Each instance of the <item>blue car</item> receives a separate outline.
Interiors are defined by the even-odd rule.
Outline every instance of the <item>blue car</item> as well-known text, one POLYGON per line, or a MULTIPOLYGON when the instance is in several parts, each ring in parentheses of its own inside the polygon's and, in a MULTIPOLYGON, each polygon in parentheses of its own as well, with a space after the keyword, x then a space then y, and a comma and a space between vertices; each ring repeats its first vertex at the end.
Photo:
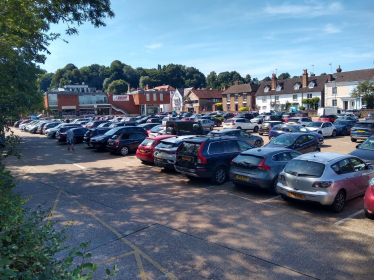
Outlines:
POLYGON ((303 154, 311 152, 320 152, 320 144, 315 134, 311 133, 285 133, 275 138, 263 147, 272 148, 286 148, 290 149, 295 150, 303 154))
POLYGON ((307 128, 302 126, 303 125, 295 125, 283 124, 282 124, 274 126, 270 131, 269 134, 269 140, 272 140, 280 135, 287 133, 308 133, 312 134, 316 136, 321 146, 324 142, 324 137, 320 134, 316 132, 311 131, 307 128))
POLYGON ((336 127, 337 135, 350 135, 351 128, 356 124, 356 121, 352 120, 342 120, 339 118, 335 121, 334 126, 336 127))
POLYGON ((358 140, 365 140, 374 134, 374 121, 363 121, 355 124, 351 129, 351 140, 352 142, 356 142, 358 140))

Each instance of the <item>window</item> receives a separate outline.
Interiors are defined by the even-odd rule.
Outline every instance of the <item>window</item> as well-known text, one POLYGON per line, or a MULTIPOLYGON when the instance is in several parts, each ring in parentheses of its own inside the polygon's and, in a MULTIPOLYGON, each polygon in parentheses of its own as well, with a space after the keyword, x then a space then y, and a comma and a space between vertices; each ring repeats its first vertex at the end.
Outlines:
POLYGON ((247 100, 247 93, 243 93, 243 101, 246 100, 247 100))
POLYGON ((160 101, 163 101, 163 94, 161 92, 160 97, 160 101))
POLYGON ((227 103, 230 103, 230 94, 227 94, 227 103))
POLYGON ((147 93, 146 96, 146 101, 150 101, 150 94, 147 93))
POLYGON ((245 137, 250 137, 249 133, 242 130, 238 131, 240 132, 240 136, 245 137))
POLYGON ((288 152, 284 152, 277 154, 273 156, 272 160, 275 161, 287 161, 287 162, 291 160, 290 156, 288 152))
POLYGON ((332 101, 332 106, 337 106, 337 101, 338 100, 334 99, 332 101))
POLYGON ((299 90, 301 86, 301 84, 299 83, 295 83, 294 86, 294 90, 299 90))
POLYGON ((279 97, 278 94, 275 98, 276 101, 279 101, 279 97))
POLYGON ((262 109, 265 110, 267 109, 267 106, 262 106, 262 109))
POLYGON ((293 99, 294 101, 297 100, 297 95, 293 95, 293 99))
POLYGON ((312 94, 307 94, 307 98, 309 99, 312 98, 312 94))
POLYGON ((355 101, 351 102, 351 106, 354 107, 355 106, 355 102, 353 102, 355 101))
POLYGON ((332 165, 331 168, 338 174, 344 174, 349 173, 354 171, 350 161, 348 160, 350 159, 346 159, 339 161, 339 162, 332 165))
POLYGON ((365 163, 361 160, 357 158, 351 158, 350 160, 353 165, 354 170, 357 171, 361 171, 366 169, 366 167, 365 163))
POLYGON ((235 111, 238 111, 238 104, 235 104, 235 111))
POLYGON ((157 101, 157 94, 155 92, 153 95, 153 101, 157 101))
POLYGON ((269 86, 265 86, 264 91, 264 92, 268 92, 270 89, 270 87, 269 86))
POLYGON ((57 96, 57 94, 48 94, 48 101, 49 105, 58 105, 57 96))
POLYGON ((239 152, 239 148, 237 144, 237 141, 233 140, 229 140, 231 141, 227 141, 223 142, 224 148, 225 146, 225 151, 226 153, 230 153, 239 152))
POLYGON ((238 94, 235 94, 235 101, 238 101, 238 94))
POLYGON ((283 87, 281 86, 283 85, 277 85, 276 90, 277 91, 281 91, 283 87))
POLYGON ((308 86, 310 88, 314 88, 315 86, 315 82, 313 81, 311 81, 308 86))
POLYGON ((262 102, 266 102, 267 101, 267 97, 266 96, 262 96, 262 102))
POLYGON ((211 154, 221 154, 223 152, 221 142, 214 142, 216 143, 212 143, 209 145, 209 149, 208 153, 211 154))
POLYGON ((337 94, 337 87, 333 87, 332 90, 332 92, 333 94, 337 94))
POLYGON ((239 146, 239 148, 241 152, 249 149, 253 148, 253 146, 245 142, 241 141, 237 141, 237 142, 239 146))
POLYGON ((146 139, 144 138, 146 137, 142 134, 131 134, 129 137, 129 139, 134 140, 146 139))

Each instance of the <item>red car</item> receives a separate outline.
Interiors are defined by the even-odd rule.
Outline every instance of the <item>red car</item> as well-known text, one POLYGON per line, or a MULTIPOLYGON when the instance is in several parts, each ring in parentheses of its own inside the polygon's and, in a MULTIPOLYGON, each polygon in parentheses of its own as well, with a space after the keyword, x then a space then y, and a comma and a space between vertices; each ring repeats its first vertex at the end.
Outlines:
POLYGON ((318 120, 318 122, 329 122, 334 123, 337 118, 337 116, 333 115, 321 115, 318 120))
POLYGON ((181 120, 186 121, 193 121, 191 122, 195 121, 195 118, 193 117, 185 117, 181 120))
POLYGON ((369 186, 366 191, 364 198, 364 208, 365 216, 370 219, 374 219, 374 179, 371 179, 369 182, 369 186))
POLYGON ((160 136, 152 137, 148 137, 139 145, 137 150, 136 153, 137 158, 141 160, 142 161, 150 162, 154 163, 154 148, 158 145, 161 140, 168 138, 175 137, 175 135, 158 135, 160 136))

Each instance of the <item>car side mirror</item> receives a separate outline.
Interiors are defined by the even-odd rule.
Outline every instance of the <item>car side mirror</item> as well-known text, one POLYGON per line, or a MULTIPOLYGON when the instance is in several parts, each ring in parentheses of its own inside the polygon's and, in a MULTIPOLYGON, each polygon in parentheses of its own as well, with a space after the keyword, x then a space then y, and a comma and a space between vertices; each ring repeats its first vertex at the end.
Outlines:
POLYGON ((374 166, 370 164, 368 165, 368 169, 373 170, 374 168, 374 166))
POLYGON ((356 145, 356 149, 360 148, 361 144, 357 144, 359 145, 356 145))

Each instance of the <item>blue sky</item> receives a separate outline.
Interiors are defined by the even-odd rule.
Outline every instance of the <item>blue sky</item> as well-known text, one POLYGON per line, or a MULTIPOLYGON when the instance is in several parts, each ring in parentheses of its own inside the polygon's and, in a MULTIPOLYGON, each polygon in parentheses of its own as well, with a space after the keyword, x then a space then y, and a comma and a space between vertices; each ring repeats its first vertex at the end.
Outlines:
MULTIPOLYGON (((49 72, 53 72, 69 63, 75 64, 78 68, 96 63, 107 66, 115 59, 134 67, 157 68, 158 64, 165 65, 172 63, 195 67, 206 75, 213 71, 217 73, 236 70, 243 76, 247 74, 262 79, 276 71, 278 75, 285 72, 295 75, 302 75, 303 69, 313 72, 318 75, 324 72, 330 73, 330 62, 334 73, 339 64, 344 71, 374 68, 374 0, 364 0, 324 1, 320 0, 280 1, 233 0, 229 1, 217 0, 212 1, 202 0, 158 0, 112 0, 112 8, 116 15, 114 19, 106 19, 107 27, 95 28, 87 23, 79 28, 79 36, 63 36, 69 43, 59 40, 52 43, 49 49, 52 54, 47 56, 47 62, 40 66, 49 72)), ((65 25, 53 26, 52 31, 64 31, 65 25)))

